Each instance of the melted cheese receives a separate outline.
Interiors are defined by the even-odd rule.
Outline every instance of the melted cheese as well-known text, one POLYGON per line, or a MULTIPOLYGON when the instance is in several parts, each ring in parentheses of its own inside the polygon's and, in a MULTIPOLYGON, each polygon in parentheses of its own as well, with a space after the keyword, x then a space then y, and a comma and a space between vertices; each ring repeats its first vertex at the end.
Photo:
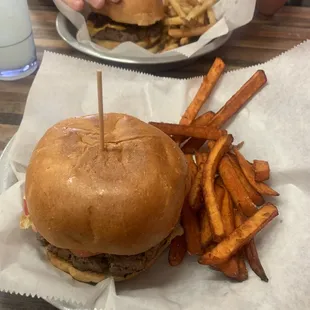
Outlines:
POLYGON ((95 28, 93 23, 88 21, 87 24, 89 32, 92 37, 94 36, 101 31, 106 29, 107 28, 116 29, 114 30, 122 31, 126 30, 126 27, 120 25, 110 24, 106 24, 103 26, 99 28, 95 28))

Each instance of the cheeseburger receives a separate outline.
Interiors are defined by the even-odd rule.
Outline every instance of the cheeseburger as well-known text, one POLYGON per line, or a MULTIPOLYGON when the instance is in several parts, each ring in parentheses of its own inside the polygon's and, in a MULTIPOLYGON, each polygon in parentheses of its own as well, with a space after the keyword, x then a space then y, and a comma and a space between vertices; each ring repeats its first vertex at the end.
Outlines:
POLYGON ((111 276, 117 281, 131 278, 150 267, 169 244, 174 237, 183 233, 179 220, 182 206, 189 187, 187 175, 187 164, 184 155, 172 139, 156 128, 128 115, 112 113, 104 115, 104 151, 100 147, 99 119, 97 115, 69 119, 59 122, 48 130, 38 143, 31 157, 26 176, 24 213, 21 220, 21 228, 32 227, 45 249, 49 260, 55 266, 79 281, 97 283, 111 276))
POLYGON ((162 35, 163 27, 161 21, 164 17, 164 8, 162 0, 122 0, 121 2, 116 4, 108 1, 101 10, 91 9, 94 11, 89 15, 87 24, 91 37, 97 44, 110 49, 114 48, 123 42, 132 42, 139 45, 144 48, 150 48, 160 41, 162 35))

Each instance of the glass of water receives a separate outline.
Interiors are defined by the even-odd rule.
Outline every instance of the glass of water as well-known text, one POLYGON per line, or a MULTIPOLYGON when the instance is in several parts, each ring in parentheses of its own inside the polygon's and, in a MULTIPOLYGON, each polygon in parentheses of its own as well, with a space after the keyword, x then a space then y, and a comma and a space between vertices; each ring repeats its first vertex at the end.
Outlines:
POLYGON ((28 7, 27 0, 0 0, 0 80, 16 80, 27 76, 34 72, 37 68, 36 50, 33 37, 31 24, 28 7))

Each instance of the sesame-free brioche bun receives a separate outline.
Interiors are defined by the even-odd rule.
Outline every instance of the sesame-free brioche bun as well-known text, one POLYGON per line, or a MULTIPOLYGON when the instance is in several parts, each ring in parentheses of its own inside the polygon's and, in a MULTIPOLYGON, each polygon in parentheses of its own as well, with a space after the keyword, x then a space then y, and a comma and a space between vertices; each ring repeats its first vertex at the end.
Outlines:
POLYGON ((164 8, 162 0, 122 0, 121 2, 116 4, 111 2, 112 1, 107 1, 103 8, 98 10, 98 9, 91 8, 95 12, 109 17, 113 20, 120 23, 135 24, 141 26, 148 26, 156 23, 164 18, 164 8))
POLYGON ((59 248, 120 255, 133 255, 144 252, 156 245, 169 236, 178 222, 182 206, 189 187, 186 160, 182 152, 172 139, 156 128, 133 117, 123 114, 112 113, 104 115, 104 136, 105 148, 101 152, 100 145, 99 122, 98 116, 94 115, 64 120, 51 127, 40 140, 33 153, 26 173, 25 194, 31 220, 39 233, 51 244, 59 248))

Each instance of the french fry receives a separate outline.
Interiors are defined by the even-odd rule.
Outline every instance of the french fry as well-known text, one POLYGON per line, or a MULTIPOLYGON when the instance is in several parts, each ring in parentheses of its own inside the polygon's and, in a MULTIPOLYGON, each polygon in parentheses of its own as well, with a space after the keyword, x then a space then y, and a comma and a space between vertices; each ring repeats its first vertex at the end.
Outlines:
POLYGON ((217 0, 206 0, 201 4, 199 4, 195 6, 192 10, 186 17, 187 20, 189 21, 193 19, 194 19, 199 16, 205 12, 210 8, 211 8, 216 1, 217 0))
POLYGON ((216 58, 214 62, 206 76, 204 77, 199 89, 197 93, 183 115, 180 121, 180 125, 190 125, 194 121, 202 106, 206 101, 209 97, 217 82, 221 76, 225 68, 225 64, 220 58, 216 58))
POLYGON ((224 195, 222 203, 221 215, 224 227, 225 236, 227 237, 228 236, 233 232, 235 228, 235 224, 233 206, 232 201, 230 196, 227 190, 224 190, 224 195))
MULTIPOLYGON (((241 282, 244 281, 248 279, 248 271, 245 262, 243 253, 240 253, 238 257, 238 261, 239 271, 238 275, 237 280, 241 282)), ((242 250, 241 252, 243 252, 242 250)))
POLYGON ((263 70, 258 70, 237 92, 237 93, 230 98, 226 103, 216 114, 210 123, 210 125, 217 127, 221 127, 246 104, 249 100, 251 98, 266 84, 267 80, 266 76, 263 70))
POLYGON ((222 159, 219 165, 219 169, 218 170, 221 177, 226 188, 230 194, 234 203, 238 209, 240 209, 242 213, 248 216, 252 216, 257 210, 254 204, 250 198, 246 190, 243 186, 228 156, 226 154, 222 159))
POLYGON ((249 263, 250 267, 261 280, 267 282, 269 281, 267 276, 261 263, 258 255, 254 239, 252 239, 245 247, 245 254, 249 263))
MULTIPOLYGON (((193 120, 192 125, 195 126, 205 126, 212 118, 215 114, 214 112, 210 111, 208 112, 207 112, 198 117, 197 119, 193 120)), ((179 137, 175 137, 175 140, 180 143, 181 143, 186 140, 186 137, 185 137, 177 136, 179 137)))
POLYGON ((239 277, 239 264, 238 257, 236 256, 234 256, 226 262, 223 263, 218 265, 212 266, 215 269, 222 272, 225 275, 230 278, 234 279, 238 279, 239 277))
POLYGON ((169 5, 167 9, 167 15, 170 17, 176 17, 177 15, 176 11, 175 11, 171 5, 169 5))
POLYGON ((209 252, 205 253, 199 260, 199 264, 209 265, 220 264, 228 260, 242 248, 246 244, 263 228, 275 217, 278 215, 278 211, 276 207, 270 203, 267 203, 251 217, 248 219, 231 233, 231 234, 219 243, 214 249, 209 252))
POLYGON ((188 37, 184 37, 180 39, 180 44, 181 46, 189 44, 189 42, 190 42, 188 37))
POLYGON ((244 146, 244 141, 241 142, 234 146, 235 147, 239 150, 244 146))
POLYGON ((171 17, 164 19, 164 25, 170 26, 174 26, 183 25, 184 23, 184 19, 183 19, 179 16, 174 16, 176 17, 171 17))
POLYGON ((170 3, 174 10, 177 14, 179 16, 183 18, 187 17, 186 16, 186 15, 181 7, 179 2, 176 0, 169 0, 170 3))
POLYGON ((183 235, 175 237, 172 241, 170 245, 169 253, 168 258, 169 264, 172 266, 176 266, 182 263, 187 251, 186 244, 185 236, 183 233, 183 235))
POLYGON ((196 6, 199 2, 196 0, 187 0, 188 3, 192 6, 196 6))
POLYGON ((263 197, 262 196, 262 195, 257 192, 248 181, 245 176, 241 169, 241 168, 235 156, 234 156, 230 154, 226 155, 228 156, 235 171, 241 183, 247 192, 250 198, 256 206, 261 206, 265 202, 263 197))
POLYGON ((255 175, 255 181, 260 182, 262 182, 268 180, 270 176, 270 169, 269 164, 267 161, 259 160, 254 160, 253 163, 253 167, 255 175))
POLYGON ((279 194, 263 182, 256 182, 255 179, 255 173, 252 167, 238 149, 234 148, 234 153, 235 153, 238 160, 240 166, 245 176, 249 182, 252 186, 254 188, 261 194, 263 195, 274 196, 279 196, 279 194))
POLYGON ((222 137, 217 141, 212 149, 209 154, 207 162, 204 166, 203 175, 203 191, 205 202, 205 206, 207 210, 208 214, 210 220, 211 228, 213 235, 214 241, 219 241, 224 235, 224 229, 219 208, 215 194, 214 185, 215 174, 220 161, 223 156, 229 149, 233 141, 232 135, 227 135, 222 137))
POLYGON ((200 213, 200 220, 201 234, 201 238, 200 238, 202 249, 206 249, 210 244, 213 238, 210 224, 208 216, 208 214, 205 209, 202 209, 200 213))
POLYGON ((202 251, 200 241, 200 231, 198 219, 195 213, 190 208, 187 202, 185 202, 182 210, 181 219, 182 225, 184 229, 184 231, 186 242, 187 250, 189 254, 194 255, 200 255, 202 251))
POLYGON ((196 175, 198 171, 197 165, 196 164, 193 159, 192 155, 185 154, 187 155, 185 155, 188 165, 188 171, 190 178, 192 186, 193 185, 196 175))
POLYGON ((199 153, 201 154, 196 154, 196 161, 198 166, 198 170, 194 180, 191 187, 188 197, 189 204, 192 209, 196 211, 200 208, 200 206, 202 199, 202 183, 203 165, 204 163, 207 159, 207 154, 199 153))
POLYGON ((167 44, 161 52, 166 52, 174 49, 179 47, 177 43, 173 43, 171 44, 167 44))
POLYGON ((222 206, 223 200, 225 192, 224 188, 221 186, 215 183, 215 185, 214 186, 216 199, 219 207, 220 212, 222 208, 222 206))
MULTIPOLYGON (((221 127, 234 115, 266 84, 267 80, 264 71, 258 70, 238 91, 238 92, 229 99, 226 103, 216 114, 213 118, 208 125, 217 127, 221 127)), ((191 153, 195 150, 199 150, 205 141, 201 139, 189 139, 189 141, 183 146, 182 150, 186 153, 191 153)))
POLYGON ((161 130, 168 135, 184 136, 191 137, 196 137, 211 140, 216 140, 220 138, 222 136, 226 134, 226 131, 221 129, 206 127, 208 126, 198 126, 188 125, 190 126, 175 124, 151 122, 149 123, 161 130))
POLYGON ((213 8, 209 8, 207 11, 207 13, 208 19, 210 24, 214 24, 216 23, 216 19, 215 14, 213 8))
POLYGON ((197 28, 179 29, 169 29, 168 32, 169 36, 176 38, 189 37, 193 37, 200 36, 203 34, 213 26, 214 25, 205 25, 207 26, 195 27, 197 28))

